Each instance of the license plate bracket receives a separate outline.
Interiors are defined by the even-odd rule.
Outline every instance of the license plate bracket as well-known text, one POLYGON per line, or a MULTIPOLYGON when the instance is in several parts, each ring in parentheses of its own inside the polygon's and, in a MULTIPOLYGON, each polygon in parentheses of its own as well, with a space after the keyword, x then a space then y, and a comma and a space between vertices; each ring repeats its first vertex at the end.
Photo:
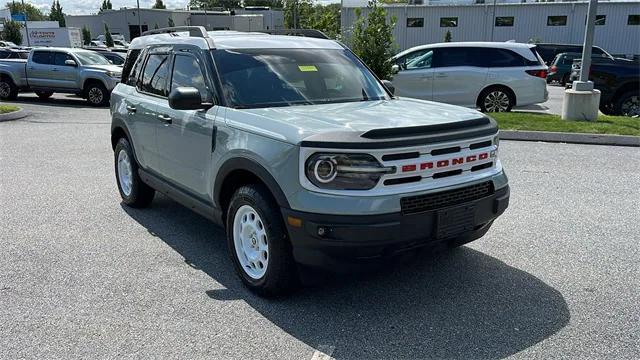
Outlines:
POLYGON ((459 206, 451 207, 439 210, 436 213, 436 218, 435 237, 438 239, 444 239, 451 238, 474 229, 475 209, 476 209, 475 204, 465 204, 459 206))

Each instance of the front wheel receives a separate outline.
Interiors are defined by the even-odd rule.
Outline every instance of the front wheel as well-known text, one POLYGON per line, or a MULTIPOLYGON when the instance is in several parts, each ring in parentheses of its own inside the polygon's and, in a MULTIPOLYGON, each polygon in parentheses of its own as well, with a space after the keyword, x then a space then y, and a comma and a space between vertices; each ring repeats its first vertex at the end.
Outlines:
POLYGON ((514 102, 509 94, 505 89, 501 88, 494 88, 485 89, 480 96, 479 102, 480 108, 482 112, 506 112, 510 111, 513 106, 514 102))
POLYGON ((137 208, 147 207, 151 202, 155 194, 155 190, 143 182, 138 173, 138 166, 133 154, 130 143, 126 138, 120 138, 116 146, 114 154, 115 156, 115 174, 118 187, 123 203, 129 206, 137 208))
POLYGON ((234 194, 228 208, 226 222, 229 252, 237 272, 244 284, 259 295, 268 296, 279 295, 289 292, 297 287, 299 283, 297 271, 287 233, 285 229, 279 208, 274 205, 272 197, 267 189, 261 185, 247 185, 239 188, 234 194))
POLYGON ((613 110, 616 115, 629 116, 640 116, 640 93, 637 91, 631 91, 621 95, 618 99, 614 104, 613 110))
POLYGON ((93 106, 105 106, 109 101, 109 93, 103 85, 99 83, 91 83, 86 89, 86 100, 93 106))
POLYGON ((35 91, 35 93, 40 99, 45 100, 50 98, 53 94, 53 92, 51 91, 35 91))

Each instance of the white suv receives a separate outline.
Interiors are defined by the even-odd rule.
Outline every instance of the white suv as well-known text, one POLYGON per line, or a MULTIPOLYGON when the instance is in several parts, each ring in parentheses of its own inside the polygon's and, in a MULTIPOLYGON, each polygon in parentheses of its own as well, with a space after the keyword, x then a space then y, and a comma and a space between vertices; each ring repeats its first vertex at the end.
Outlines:
POLYGON ((547 67, 535 50, 535 45, 507 42, 450 42, 413 47, 400 53, 392 58, 394 70, 393 83, 396 95, 435 101, 470 107, 477 107, 486 112, 494 112, 509 111, 513 107, 545 102, 549 98, 546 86, 547 67))

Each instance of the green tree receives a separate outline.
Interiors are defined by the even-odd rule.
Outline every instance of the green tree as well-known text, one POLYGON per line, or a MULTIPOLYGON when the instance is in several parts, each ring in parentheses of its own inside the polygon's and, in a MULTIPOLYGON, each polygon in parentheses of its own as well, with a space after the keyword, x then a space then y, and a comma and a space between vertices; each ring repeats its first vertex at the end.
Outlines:
POLYGON ((170 16, 168 19, 168 26, 170 27, 174 27, 175 25, 174 21, 170 16))
POLYGON ((285 28, 292 28, 311 29, 311 23, 314 10, 312 0, 287 0, 284 4, 284 8, 285 28), (293 15, 297 14, 297 18, 293 15))
POLYGON ((247 7, 248 6, 261 6, 275 8, 283 8, 284 5, 282 0, 244 0, 243 2, 243 6, 247 7))
POLYGON ((104 10, 108 10, 112 9, 112 4, 110 0, 103 0, 103 1, 99 10, 99 13, 103 12, 104 10))
POLYGON ((53 0, 49 16, 49 20, 52 21, 58 21, 60 27, 65 27, 66 25, 63 11, 61 6, 59 0, 53 0))
POLYGON ((91 41, 91 37, 92 38, 90 30, 85 26, 83 26, 82 30, 82 34, 83 44, 85 45, 89 45, 91 41))
POLYGON ((154 5, 151 7, 154 9, 166 9, 166 7, 163 2, 162 0, 156 0, 154 5))
POLYGON ((389 60, 394 54, 395 44, 392 32, 396 22, 396 18, 392 17, 388 23, 385 9, 373 2, 371 6, 367 17, 362 16, 360 9, 356 9, 356 20, 354 24, 353 33, 351 37, 351 48, 369 67, 380 79, 388 79, 391 75, 391 65, 389 60))
POLYGON ((21 2, 14 1, 6 3, 6 7, 9 8, 12 15, 26 14, 28 21, 43 21, 48 19, 38 8, 33 5, 29 3, 25 3, 23 7, 21 2))
POLYGON ((190 6, 194 8, 205 9, 221 8, 226 9, 232 9, 241 7, 241 0, 190 0, 190 6))
POLYGON ((19 22, 10 20, 4 23, 4 28, 2 32, 2 38, 7 41, 13 42, 17 45, 21 45, 23 38, 20 30, 23 25, 19 22))
POLYGON ((451 30, 447 30, 447 32, 445 34, 444 38, 444 42, 451 42, 452 40, 452 35, 450 31, 451 30))
POLYGON ((112 47, 115 45, 111 34, 109 30, 109 28, 107 24, 105 22, 104 27, 105 43, 107 47, 112 47))

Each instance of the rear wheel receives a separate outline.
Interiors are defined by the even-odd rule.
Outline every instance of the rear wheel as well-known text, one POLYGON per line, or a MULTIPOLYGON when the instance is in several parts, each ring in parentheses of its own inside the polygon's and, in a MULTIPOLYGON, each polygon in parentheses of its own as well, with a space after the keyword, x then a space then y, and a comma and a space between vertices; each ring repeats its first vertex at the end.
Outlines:
POLYGON ((18 93, 18 89, 11 79, 3 76, 4 77, 0 77, 0 99, 5 100, 16 100, 18 93))
POLYGON ((630 91, 623 94, 618 99, 614 104, 613 110, 616 115, 629 116, 640 116, 640 92, 636 91, 630 91))
POLYGON ((40 99, 45 100, 50 98, 53 94, 53 92, 51 91, 35 91, 35 93, 40 99))
POLYGON ((509 92, 503 87, 493 87, 484 90, 481 94, 479 98, 479 105, 482 112, 506 112, 510 111, 513 106, 514 102, 515 102, 509 92))
POLYGON ((226 223, 229 251, 236 270, 245 285, 258 294, 265 296, 271 296, 286 293, 296 288, 299 284, 298 275, 287 233, 284 226, 281 214, 268 190, 262 185, 255 184, 240 187, 233 195, 227 213, 226 223))
POLYGON ((143 182, 140 178, 138 172, 138 166, 133 154, 129 141, 125 138, 120 138, 116 146, 114 154, 115 156, 115 171, 118 188, 123 202, 127 205, 138 208, 147 207, 151 202, 155 194, 155 190, 143 182))

